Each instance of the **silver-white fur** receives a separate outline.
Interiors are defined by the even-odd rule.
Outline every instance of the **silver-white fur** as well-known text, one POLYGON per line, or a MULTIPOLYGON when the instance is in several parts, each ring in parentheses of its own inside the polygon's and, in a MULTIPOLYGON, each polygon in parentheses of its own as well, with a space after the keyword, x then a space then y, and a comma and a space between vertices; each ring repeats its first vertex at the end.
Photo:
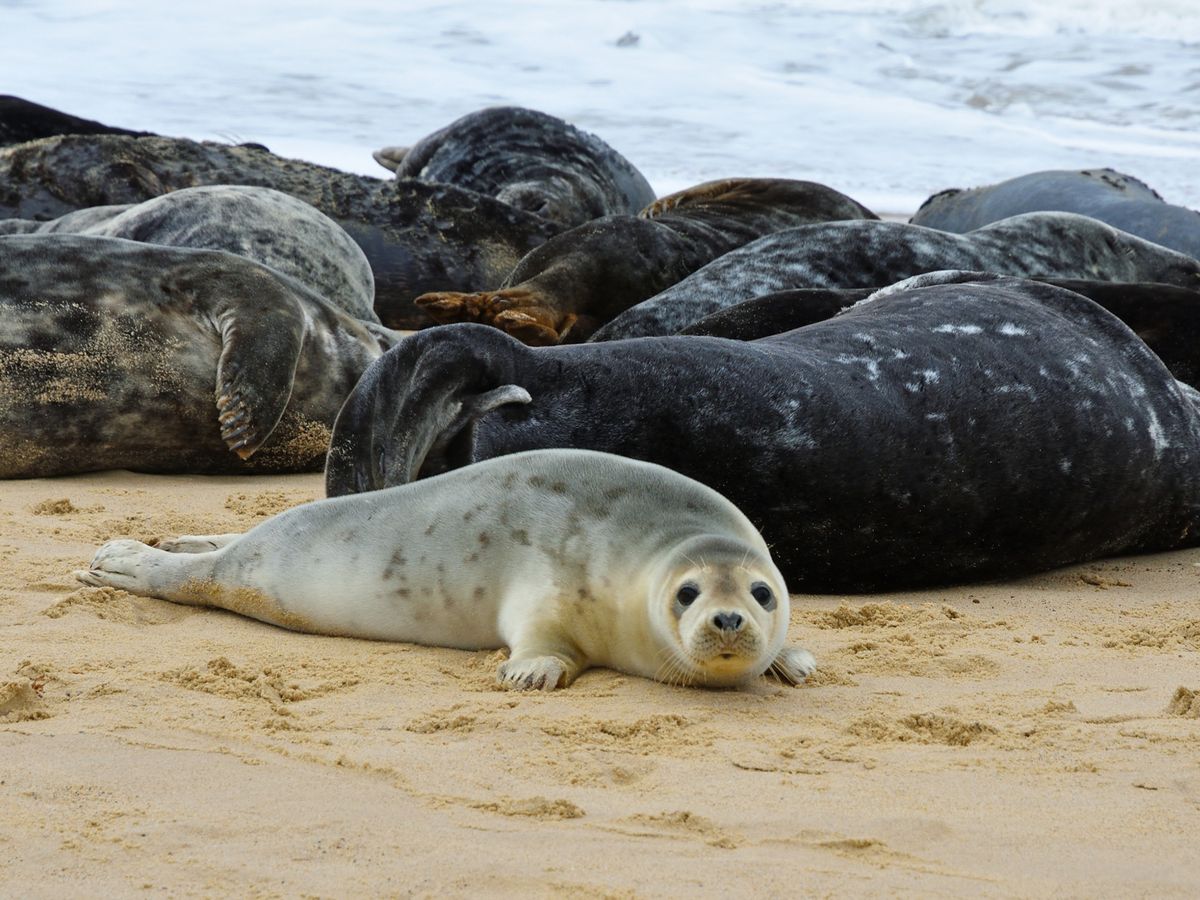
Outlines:
POLYGON ((770 670, 784 681, 798 684, 816 668, 811 653, 784 645, 789 618, 788 591, 759 532, 739 510, 717 492, 664 467, 592 451, 555 449, 509 455, 403 486, 309 503, 271 518, 244 535, 181 538, 153 548, 129 539, 105 543, 79 580, 173 601, 229 609, 295 630, 471 649, 511 648, 497 676, 506 687, 554 689, 593 664, 673 683, 718 686, 738 685, 770 670), (684 584, 699 592, 685 607, 677 598, 684 584), (741 620, 735 631, 719 627, 718 615, 741 620), (774 600, 765 605, 750 593, 767 587, 774 600))

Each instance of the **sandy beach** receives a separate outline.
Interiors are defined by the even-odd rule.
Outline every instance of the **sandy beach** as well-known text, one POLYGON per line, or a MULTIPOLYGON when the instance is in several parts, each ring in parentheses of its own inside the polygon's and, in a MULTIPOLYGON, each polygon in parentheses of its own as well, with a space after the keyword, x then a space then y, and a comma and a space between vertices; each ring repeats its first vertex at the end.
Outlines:
POLYGON ((322 477, 171 477, 112 473, 5 483, 0 496, 0 859, 3 896, 158 895, 322 896, 474 894, 595 897, 772 895, 1007 896, 1196 896, 1200 881, 1200 550, 1096 562, 1019 581, 885 596, 796 596, 790 636, 815 652, 821 669, 809 684, 793 690, 765 680, 744 691, 683 690, 599 669, 551 696, 505 693, 492 685, 498 655, 295 634, 229 614, 80 586, 69 576, 109 536, 158 537, 245 529, 286 507, 321 496, 322 477))

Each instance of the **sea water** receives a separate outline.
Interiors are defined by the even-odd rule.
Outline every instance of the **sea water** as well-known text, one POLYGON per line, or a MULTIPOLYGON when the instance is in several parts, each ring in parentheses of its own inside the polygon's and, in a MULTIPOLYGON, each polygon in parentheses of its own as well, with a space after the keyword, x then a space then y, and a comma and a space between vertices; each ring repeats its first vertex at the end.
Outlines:
POLYGON ((1142 178, 1170 201, 1200 208, 1200 0, 854 0, 778 3, 731 0, 550 0, 386 3, 363 0, 226 0, 164 3, 123 0, 0 0, 0 90, 111 124, 200 139, 262 142, 276 152, 385 177, 369 153, 381 145, 404 145, 476 108, 516 103, 553 113, 603 137, 641 169, 660 193, 721 176, 783 176, 824 182, 883 212, 910 212, 933 190, 987 183, 1039 169, 1109 166, 1142 178))

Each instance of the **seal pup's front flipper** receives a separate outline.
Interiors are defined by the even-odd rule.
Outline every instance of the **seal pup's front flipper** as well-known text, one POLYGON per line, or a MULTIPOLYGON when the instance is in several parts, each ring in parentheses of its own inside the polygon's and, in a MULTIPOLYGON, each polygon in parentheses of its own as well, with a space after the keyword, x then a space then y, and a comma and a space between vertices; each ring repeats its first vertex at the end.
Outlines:
POLYGON ((772 676, 787 685, 796 686, 802 683, 817 670, 816 661, 812 653, 802 648, 796 647, 785 647, 780 651, 764 674, 772 676))
POLYGON ((308 327, 304 310, 279 276, 267 269, 223 251, 211 251, 215 259, 168 274, 163 283, 164 293, 189 297, 196 305, 207 306, 222 343, 216 376, 215 396, 221 437, 231 451, 245 461, 263 445, 278 424, 291 397, 295 373, 308 327))

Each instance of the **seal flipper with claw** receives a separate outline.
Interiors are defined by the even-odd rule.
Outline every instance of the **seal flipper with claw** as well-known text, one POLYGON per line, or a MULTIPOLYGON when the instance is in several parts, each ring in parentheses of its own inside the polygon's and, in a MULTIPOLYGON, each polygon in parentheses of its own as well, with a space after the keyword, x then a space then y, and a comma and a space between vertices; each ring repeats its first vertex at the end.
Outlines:
POLYGON ((308 326, 306 316, 298 303, 266 272, 231 271, 214 264, 211 270, 188 269, 186 276, 166 276, 163 286, 168 295, 202 297, 213 304, 215 322, 223 344, 216 375, 215 401, 221 436, 228 448, 242 459, 248 459, 264 444, 279 423, 291 397, 295 375, 308 326))

